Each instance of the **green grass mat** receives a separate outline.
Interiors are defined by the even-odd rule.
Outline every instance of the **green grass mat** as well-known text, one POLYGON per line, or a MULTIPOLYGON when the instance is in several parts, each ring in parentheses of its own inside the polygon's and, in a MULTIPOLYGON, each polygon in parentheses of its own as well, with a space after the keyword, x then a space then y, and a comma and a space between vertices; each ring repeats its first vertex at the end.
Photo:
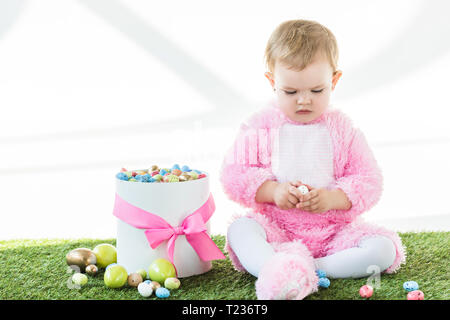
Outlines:
MULTIPOLYGON (((158 299, 153 295, 149 298, 142 298, 136 289, 126 286, 120 289, 109 289, 103 283, 103 269, 94 277, 89 277, 88 283, 80 289, 69 288, 68 283, 71 276, 65 261, 65 256, 70 250, 80 247, 94 248, 98 243, 109 243, 115 246, 115 239, 99 239, 43 240, 16 240, 0 241, 0 299, 158 299)), ((427 299, 450 299, 449 263, 450 245, 450 232, 423 232, 421 233, 404 233, 400 234, 404 244, 407 248, 407 262, 398 273, 389 275, 381 274, 379 288, 375 290, 372 299, 406 300, 406 293, 402 287, 403 282, 411 280, 418 282, 427 299)), ((172 291, 169 299, 256 299, 254 284, 256 278, 247 273, 241 273, 234 270, 229 259, 213 262, 212 270, 202 275, 181 279, 181 289, 172 291)), ((362 299, 359 295, 359 288, 367 282, 367 278, 360 279, 333 279, 329 288, 320 291, 305 298, 310 300, 327 299, 362 299)), ((223 236, 212 236, 219 248, 224 248, 225 240, 223 236)))

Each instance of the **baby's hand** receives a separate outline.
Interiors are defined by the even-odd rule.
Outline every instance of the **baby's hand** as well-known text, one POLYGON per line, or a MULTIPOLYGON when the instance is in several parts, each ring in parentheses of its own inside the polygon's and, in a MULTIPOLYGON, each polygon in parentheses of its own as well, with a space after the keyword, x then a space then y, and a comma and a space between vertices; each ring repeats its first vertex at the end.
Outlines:
POLYGON ((299 190, 297 189, 291 194, 295 194, 299 201, 296 205, 296 208, 313 213, 322 213, 327 211, 332 208, 332 198, 327 189, 323 188, 316 189, 306 185, 310 191, 306 195, 301 194, 299 190))
POLYGON ((295 185, 291 182, 284 182, 286 183, 281 183, 275 188, 273 198, 274 202, 280 209, 285 210, 293 209, 297 205, 299 201, 297 195, 293 194, 294 190, 298 191, 295 185))

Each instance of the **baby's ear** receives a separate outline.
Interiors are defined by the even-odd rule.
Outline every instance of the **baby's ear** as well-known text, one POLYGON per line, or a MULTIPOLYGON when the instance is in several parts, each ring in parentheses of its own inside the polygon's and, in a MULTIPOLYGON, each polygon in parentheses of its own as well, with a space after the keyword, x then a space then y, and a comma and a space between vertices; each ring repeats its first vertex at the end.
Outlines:
POLYGON ((334 90, 336 85, 338 81, 342 75, 342 71, 341 70, 337 70, 333 73, 332 82, 332 89, 334 90))
POLYGON ((271 86, 273 87, 274 85, 274 78, 272 73, 270 72, 266 72, 264 73, 265 77, 269 80, 271 86))

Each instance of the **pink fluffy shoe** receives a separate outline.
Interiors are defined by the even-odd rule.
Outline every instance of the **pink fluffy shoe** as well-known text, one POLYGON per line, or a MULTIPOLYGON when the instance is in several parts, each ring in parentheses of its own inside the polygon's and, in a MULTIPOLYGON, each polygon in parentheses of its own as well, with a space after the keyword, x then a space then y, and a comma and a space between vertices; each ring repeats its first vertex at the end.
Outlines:
POLYGON ((314 266, 311 260, 300 255, 283 252, 278 252, 268 261, 265 264, 259 273, 258 278, 255 284, 257 298, 260 300, 300 300, 312 293, 318 291, 318 278, 315 272, 314 266))

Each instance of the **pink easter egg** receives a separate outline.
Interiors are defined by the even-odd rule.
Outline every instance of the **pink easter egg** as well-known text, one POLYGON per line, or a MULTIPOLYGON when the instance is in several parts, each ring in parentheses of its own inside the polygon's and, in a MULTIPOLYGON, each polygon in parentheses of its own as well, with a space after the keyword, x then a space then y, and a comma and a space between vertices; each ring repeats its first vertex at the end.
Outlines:
POLYGON ((122 168, 121 171, 122 172, 126 172, 129 171, 125 168, 122 168))
POLYGON ((159 170, 156 170, 152 172, 151 175, 152 177, 158 174, 159 174, 159 170))
POLYGON ((198 174, 198 179, 200 179, 206 177, 206 174, 200 174, 199 176, 198 174))
POLYGON ((373 288, 369 285, 365 285, 361 287, 359 291, 360 296, 364 298, 370 298, 372 296, 373 292, 373 288))
POLYGON ((424 293, 420 290, 416 290, 409 292, 407 295, 407 300, 424 300, 424 293))

